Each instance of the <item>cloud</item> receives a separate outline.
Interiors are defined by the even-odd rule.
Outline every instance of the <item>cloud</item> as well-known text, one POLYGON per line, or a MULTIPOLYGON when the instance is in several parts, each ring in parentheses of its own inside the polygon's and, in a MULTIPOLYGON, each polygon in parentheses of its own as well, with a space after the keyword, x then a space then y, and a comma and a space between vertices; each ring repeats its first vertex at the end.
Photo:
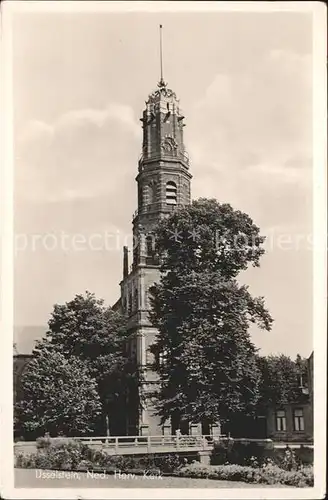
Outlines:
POLYGON ((116 103, 110 103, 104 110, 90 109, 84 109, 74 110, 66 113, 60 117, 55 124, 55 128, 64 130, 65 131, 67 127, 72 128, 85 125, 87 124, 94 125, 100 128, 105 126, 107 122, 116 121, 126 126, 126 128, 138 137, 140 128, 137 122, 136 122, 132 108, 128 106, 116 103))
POLYGON ((32 143, 41 139, 43 141, 51 140, 54 130, 52 126, 38 120, 32 120, 26 126, 18 139, 18 143, 32 143))
POLYGON ((272 50, 257 60, 256 66, 227 74, 217 74, 195 104, 188 123, 187 137, 194 178, 193 189, 195 196, 214 196, 222 201, 228 201, 238 208, 247 211, 261 223, 295 225, 309 222, 306 213, 310 205, 303 200, 311 200, 312 180, 312 99, 311 56, 280 50, 272 50))
POLYGON ((35 202, 54 202, 99 196, 114 193, 118 186, 123 183, 128 172, 132 170, 137 163, 141 134, 140 126, 134 116, 132 108, 116 103, 111 103, 104 109, 82 109, 69 111, 61 116, 52 124, 35 121, 29 122, 19 136, 16 145, 16 163, 15 167, 17 199, 35 202))

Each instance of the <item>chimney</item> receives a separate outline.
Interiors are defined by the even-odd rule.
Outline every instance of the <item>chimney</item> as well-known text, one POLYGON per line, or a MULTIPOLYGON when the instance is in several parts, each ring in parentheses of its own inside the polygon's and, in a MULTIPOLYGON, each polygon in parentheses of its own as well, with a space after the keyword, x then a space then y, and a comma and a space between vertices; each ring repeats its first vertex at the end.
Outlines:
POLYGON ((123 248, 123 279, 125 279, 128 275, 128 248, 129 247, 125 246, 123 248))

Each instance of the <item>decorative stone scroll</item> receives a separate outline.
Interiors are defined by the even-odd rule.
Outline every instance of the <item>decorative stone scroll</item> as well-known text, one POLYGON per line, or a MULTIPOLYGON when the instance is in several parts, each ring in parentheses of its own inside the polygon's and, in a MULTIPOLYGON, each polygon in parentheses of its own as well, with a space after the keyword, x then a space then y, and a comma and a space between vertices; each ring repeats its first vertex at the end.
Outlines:
POLYGON ((171 89, 167 88, 166 84, 159 84, 159 88, 160 89, 156 90, 149 95, 149 101, 153 101, 156 100, 161 97, 172 98, 176 99, 176 95, 171 89))
POLYGON ((161 143, 161 149, 165 154, 165 152, 172 153, 176 151, 177 149, 177 144, 174 138, 172 137, 167 137, 163 139, 161 143))

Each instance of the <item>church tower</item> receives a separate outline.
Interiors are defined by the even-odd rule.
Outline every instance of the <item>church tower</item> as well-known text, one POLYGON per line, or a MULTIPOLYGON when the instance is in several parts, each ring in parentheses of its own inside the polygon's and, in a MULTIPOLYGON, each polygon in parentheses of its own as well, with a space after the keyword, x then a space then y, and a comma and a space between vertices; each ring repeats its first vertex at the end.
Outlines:
MULTIPOLYGON (((161 77, 156 90, 150 94, 141 118, 143 133, 142 153, 139 160, 137 177, 138 207, 132 219, 134 248, 131 254, 133 264, 129 267, 129 250, 124 246, 123 261, 123 279, 121 283, 121 310, 128 318, 129 339, 128 354, 136 359, 144 371, 145 383, 141 390, 146 393, 152 384, 156 384, 157 375, 148 368, 153 359, 149 349, 156 335, 156 330, 149 321, 149 306, 148 289, 160 278, 159 265, 159 257, 156 252, 156 243, 153 231, 160 219, 169 216, 173 211, 190 203, 190 184, 189 159, 183 141, 184 118, 176 94, 168 87, 163 78, 161 49, 161 77)), ((159 417, 154 416, 151 401, 146 402, 142 410, 138 410, 137 397, 134 401, 131 394, 131 411, 128 416, 127 430, 130 435, 143 434, 159 435, 164 431, 159 425, 159 417)))

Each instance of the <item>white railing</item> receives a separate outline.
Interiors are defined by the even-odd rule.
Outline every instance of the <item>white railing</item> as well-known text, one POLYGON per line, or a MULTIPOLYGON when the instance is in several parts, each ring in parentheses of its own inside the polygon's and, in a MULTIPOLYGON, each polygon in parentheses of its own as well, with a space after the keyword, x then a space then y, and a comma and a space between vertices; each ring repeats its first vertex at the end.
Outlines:
POLYGON ((157 435, 155 436, 110 436, 74 437, 70 438, 66 437, 59 437, 49 438, 52 440, 75 440, 83 442, 86 444, 101 444, 107 448, 111 448, 117 452, 123 449, 129 449, 142 448, 148 453, 165 447, 177 451, 191 448, 201 450, 207 450, 213 446, 213 435, 200 435, 196 436, 186 435, 157 435))

